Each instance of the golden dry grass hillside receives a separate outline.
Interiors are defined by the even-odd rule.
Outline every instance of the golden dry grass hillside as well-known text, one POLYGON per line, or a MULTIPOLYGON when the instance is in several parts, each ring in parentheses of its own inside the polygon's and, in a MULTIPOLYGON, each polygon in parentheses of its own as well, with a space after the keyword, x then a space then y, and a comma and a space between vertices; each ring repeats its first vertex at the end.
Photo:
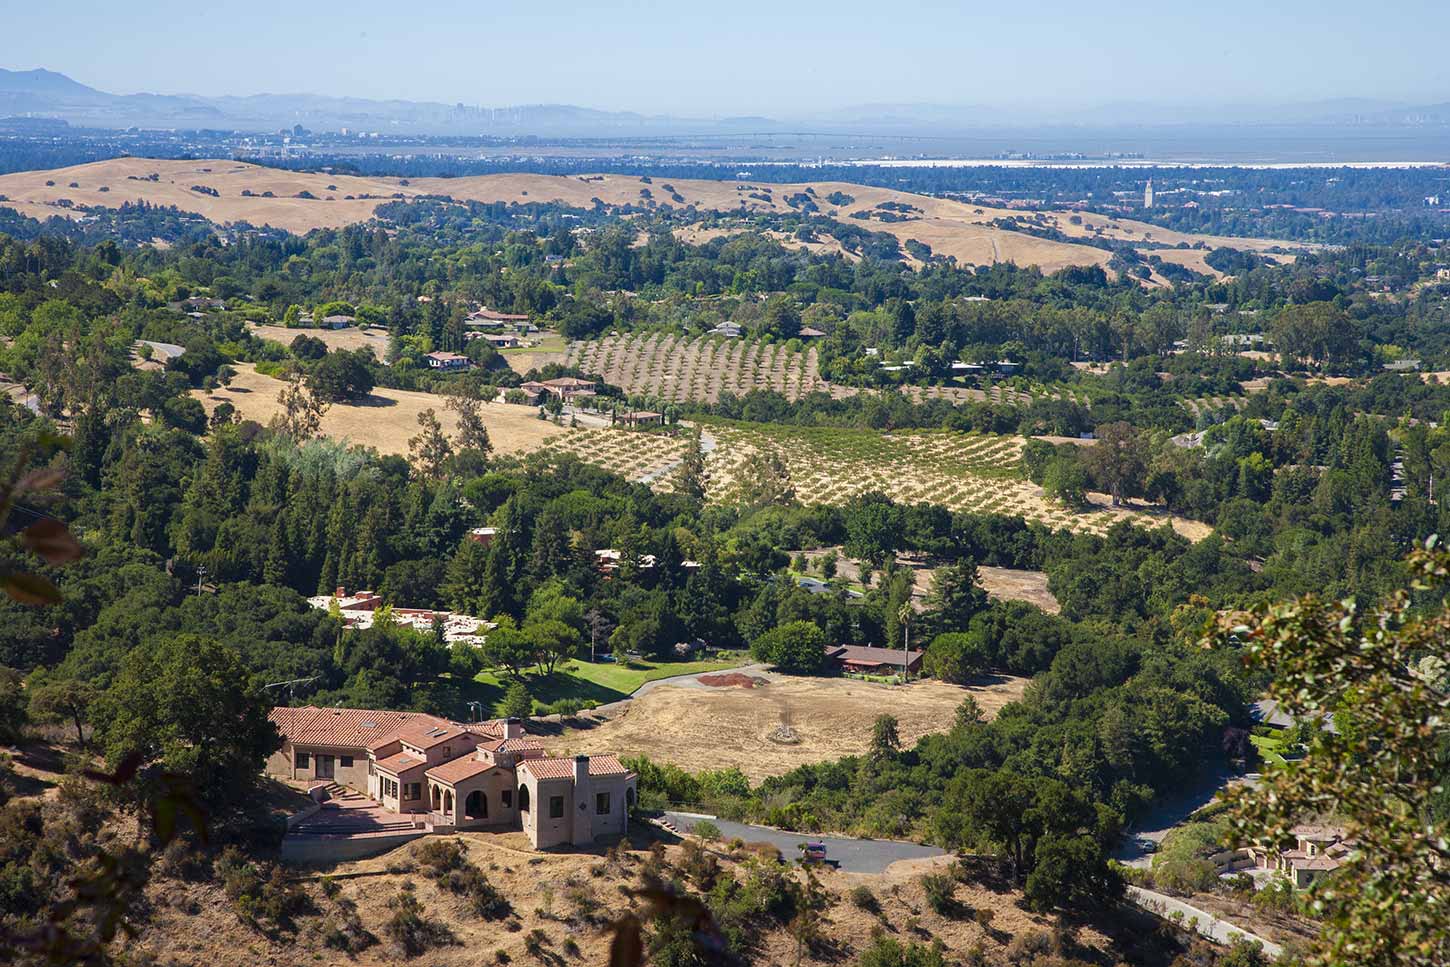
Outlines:
MULTIPOLYGON (((408 455, 408 440, 418 433, 417 417, 426 409, 433 408, 446 434, 457 434, 457 416, 445 408, 443 397, 421 392, 378 388, 361 404, 336 404, 329 407, 322 417, 322 433, 334 438, 372 447, 384 454, 408 455)), ((212 391, 193 390, 209 414, 224 400, 234 405, 240 418, 266 424, 281 410, 278 398, 285 383, 257 372, 252 364, 236 364, 237 375, 229 385, 212 391)), ((482 412, 496 453, 513 454, 534 451, 548 438, 567 431, 537 417, 537 408, 492 402, 482 412)))
POLYGON ((923 735, 951 730, 957 708, 969 696, 975 698, 990 719, 1004 705, 1021 697, 1028 680, 1001 675, 967 687, 930 680, 895 686, 848 679, 793 678, 755 673, 747 676, 758 681, 754 687, 660 686, 629 702, 620 714, 591 728, 570 731, 547 740, 552 751, 571 754, 610 751, 628 755, 643 755, 693 771, 735 767, 754 782, 786 773, 798 767, 868 752, 873 721, 885 707, 897 717, 902 745, 911 746, 923 735), (769 738, 783 724, 789 724, 797 741, 782 743, 769 738))
MULTIPOLYGON (((0 203, 31 217, 79 217, 80 211, 62 205, 118 207, 126 201, 175 206, 220 223, 241 221, 297 232, 367 221, 381 203, 429 194, 483 202, 554 202, 589 208, 598 200, 609 206, 667 204, 715 212, 791 212, 790 198, 809 192, 823 215, 930 245, 933 251, 972 265, 1008 261, 1052 271, 1075 265, 1106 265, 1110 253, 1075 240, 1095 238, 1142 243, 1227 245, 1261 252, 1280 244, 1271 240, 1188 235, 1137 221, 1063 212, 1024 213, 889 189, 835 182, 768 185, 719 180, 653 179, 648 184, 635 175, 560 176, 518 173, 452 178, 399 179, 285 171, 232 160, 167 160, 123 158, 52 170, 0 175, 0 203), (992 225, 1005 217, 1061 232, 1068 241, 1046 239, 992 225), (904 221, 879 221, 881 205, 894 205, 904 221), (835 194, 842 204, 827 201, 835 194)), ((1199 259, 1183 253, 1172 257, 1201 270, 1199 259)))

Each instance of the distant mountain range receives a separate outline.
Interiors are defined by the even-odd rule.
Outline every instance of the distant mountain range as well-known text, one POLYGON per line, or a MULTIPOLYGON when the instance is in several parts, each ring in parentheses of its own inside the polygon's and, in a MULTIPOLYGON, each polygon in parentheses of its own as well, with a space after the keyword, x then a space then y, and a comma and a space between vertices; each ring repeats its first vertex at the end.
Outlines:
POLYGON ((1450 126, 1450 103, 1417 105, 1362 99, 1329 100, 1310 104, 1189 106, 1154 104, 1111 104, 1085 109, 1040 110, 986 105, 869 104, 789 118, 745 117, 694 118, 605 111, 569 105, 528 105, 494 108, 456 104, 294 94, 212 97, 142 93, 121 95, 100 91, 51 70, 0 71, 0 116, 61 120, 76 126, 107 128, 219 129, 233 131, 274 131, 299 125, 319 131, 376 131, 389 134, 578 137, 622 137, 830 131, 893 134, 949 134, 979 130, 1037 127, 1144 127, 1199 124, 1379 126, 1406 128, 1450 126))

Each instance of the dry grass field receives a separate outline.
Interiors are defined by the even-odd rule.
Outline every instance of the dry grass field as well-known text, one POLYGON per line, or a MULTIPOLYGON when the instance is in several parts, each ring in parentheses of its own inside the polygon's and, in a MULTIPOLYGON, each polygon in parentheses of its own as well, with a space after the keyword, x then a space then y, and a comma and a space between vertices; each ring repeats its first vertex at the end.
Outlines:
MULTIPOLYGON (((322 431, 325 435, 376 448, 382 454, 408 454, 408 440, 418 433, 417 416, 425 409, 433 407, 446 433, 453 434, 457 432, 457 416, 444 408, 444 398, 427 393, 378 388, 363 405, 332 405, 323 416, 322 431)), ((194 391, 209 413, 223 400, 231 402, 242 418, 266 424, 279 412, 278 396, 284 383, 259 373, 250 364, 237 364, 237 375, 230 385, 211 392, 194 391)), ((536 408, 496 403, 485 406, 483 413, 495 450, 503 455, 530 452, 552 437, 569 431, 537 418, 536 408)))
POLYGON ((1020 698, 1028 680, 1003 676, 977 686, 961 687, 928 680, 898 687, 848 679, 794 678, 767 675, 769 682, 752 688, 661 685, 629 703, 620 715, 590 729, 573 731, 547 740, 551 752, 579 753, 612 750, 624 754, 643 754, 693 771, 737 767, 754 782, 790 771, 799 766, 867 752, 874 719, 885 710, 898 718, 901 742, 909 747, 925 734, 950 730, 956 708, 970 694, 991 718, 1005 704, 1020 698), (801 740, 791 746, 773 742, 766 736, 787 720, 801 740))
POLYGON ((1003 600, 1017 600, 1033 604, 1048 613, 1056 614, 1061 612, 1061 606, 1048 587, 1048 580, 1045 572, 985 566, 978 566, 978 583, 991 597, 1003 600))
POLYGON ((329 351, 338 350, 350 351, 363 348, 370 349, 379 360, 385 359, 388 343, 387 329, 351 327, 339 330, 321 329, 299 329, 280 326, 251 324, 250 331, 257 337, 274 341, 288 347, 300 335, 306 335, 321 340, 327 347, 329 351))
POLYGON ((790 197, 812 192, 821 214, 930 245, 936 254, 955 256, 960 263, 985 264, 1006 260, 1051 271, 1074 265, 1106 265, 1109 253, 1074 240, 1092 237, 1141 243, 1227 245, 1259 252, 1279 244, 1270 240, 1187 235, 1133 220, 1082 215, 1074 225, 1070 212, 1023 213, 888 189, 841 183, 764 185, 729 181, 677 179, 646 184, 637 177, 621 175, 567 176, 516 174, 410 180, 291 172, 227 160, 184 161, 123 158, 48 171, 24 172, 0 176, 0 192, 6 205, 32 217, 79 216, 79 212, 56 204, 63 199, 76 205, 117 207, 128 200, 175 206, 220 223, 243 221, 302 233, 317 227, 334 227, 368 220, 378 205, 397 198, 436 195, 483 202, 557 202, 587 208, 597 199, 610 206, 671 204, 721 212, 791 212, 790 197), (1068 241, 1050 240, 993 225, 993 220, 1016 217, 1062 232, 1068 241), (886 222, 870 216, 882 203, 911 206, 904 221, 886 222), (849 203, 833 207, 826 197, 838 191, 852 197, 849 203), (194 190, 193 186, 217 191, 217 197, 194 190))

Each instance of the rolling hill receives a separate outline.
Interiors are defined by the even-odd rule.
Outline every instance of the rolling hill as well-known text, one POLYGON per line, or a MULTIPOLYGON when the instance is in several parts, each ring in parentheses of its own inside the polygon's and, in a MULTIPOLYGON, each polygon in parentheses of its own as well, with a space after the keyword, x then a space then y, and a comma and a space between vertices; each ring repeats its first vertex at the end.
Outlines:
POLYGON ((117 207, 128 201, 180 208, 221 224, 243 221, 299 233, 368 221, 382 203, 431 195, 483 202, 557 202, 578 207, 670 204, 723 213, 792 212, 808 202, 829 218, 928 244, 935 254, 954 256, 961 264, 988 264, 1008 261, 1054 271, 1070 266, 1107 265, 1111 253, 1088 243, 1094 238, 1129 242, 1203 271, 1202 251, 1225 245, 1262 252, 1285 244, 1271 240, 1188 235, 1138 221, 1062 211, 1035 213, 987 207, 894 190, 843 183, 776 184, 676 179, 664 185, 625 175, 561 176, 518 173, 456 178, 401 179, 287 171, 233 160, 173 160, 118 158, 74 167, 0 175, 0 204, 33 218, 82 217, 87 206, 117 207), (1005 219, 1017 219, 1022 231, 1002 226, 1005 219), (1032 232, 1060 233, 1053 239, 1032 232))

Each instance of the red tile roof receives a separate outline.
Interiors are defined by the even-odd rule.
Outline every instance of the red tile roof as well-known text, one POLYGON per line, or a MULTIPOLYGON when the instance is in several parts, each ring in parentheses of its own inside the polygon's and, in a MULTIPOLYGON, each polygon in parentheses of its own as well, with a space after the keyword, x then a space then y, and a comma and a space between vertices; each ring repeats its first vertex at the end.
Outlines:
POLYGON ((463 756, 430 769, 425 773, 429 778, 450 784, 455 784, 499 767, 480 760, 472 756, 463 756))
POLYGON ((535 738, 525 736, 506 739, 497 739, 481 743, 479 747, 492 752, 513 752, 542 750, 542 744, 535 738))
POLYGON ((425 723, 406 727, 398 732, 397 738, 409 745, 426 750, 445 742, 459 738, 464 734, 462 730, 448 723, 440 724, 425 723))
POLYGON ((269 716, 284 736, 295 745, 364 749, 383 739, 391 739, 403 727, 418 725, 448 725, 446 720, 422 713, 362 709, 305 707, 274 707, 269 716))
POLYGON ((407 753, 399 753, 376 761, 376 768, 397 775, 407 771, 418 766, 426 764, 426 760, 418 758, 407 753))
MULTIPOLYGON (((537 779, 560 779, 573 777, 575 761, 572 757, 548 757, 526 760, 518 765, 519 770, 526 770, 537 779)), ((599 776, 629 775, 629 771, 620 761, 616 755, 594 755, 589 757, 589 773, 590 777, 599 776)))

